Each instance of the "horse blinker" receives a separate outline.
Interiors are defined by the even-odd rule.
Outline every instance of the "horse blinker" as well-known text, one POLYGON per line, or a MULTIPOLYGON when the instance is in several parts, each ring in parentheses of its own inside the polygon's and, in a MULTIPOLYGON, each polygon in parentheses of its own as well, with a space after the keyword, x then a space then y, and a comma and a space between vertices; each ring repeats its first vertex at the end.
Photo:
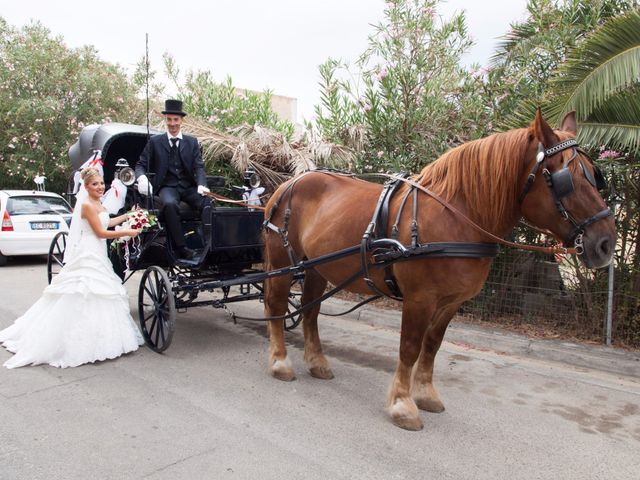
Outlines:
POLYGON ((573 179, 571 171, 566 166, 558 171, 550 175, 551 181, 551 186, 557 198, 562 198, 572 193, 575 188, 573 183, 573 179))

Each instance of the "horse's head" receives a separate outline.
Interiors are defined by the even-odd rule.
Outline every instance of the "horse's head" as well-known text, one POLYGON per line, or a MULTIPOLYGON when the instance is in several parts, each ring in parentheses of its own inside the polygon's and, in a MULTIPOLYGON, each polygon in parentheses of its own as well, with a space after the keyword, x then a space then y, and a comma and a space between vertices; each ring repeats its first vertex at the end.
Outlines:
POLYGON ((599 191, 607 186, 599 169, 578 145, 575 139, 577 131, 576 121, 574 112, 567 114, 559 131, 554 131, 546 122, 539 111, 529 128, 529 137, 530 143, 527 155, 527 167, 523 175, 523 187, 519 197, 522 213, 526 220, 538 227, 549 230, 568 247, 575 246, 586 266, 592 268, 599 268, 610 264, 614 252, 615 242, 615 228, 613 218, 599 191))

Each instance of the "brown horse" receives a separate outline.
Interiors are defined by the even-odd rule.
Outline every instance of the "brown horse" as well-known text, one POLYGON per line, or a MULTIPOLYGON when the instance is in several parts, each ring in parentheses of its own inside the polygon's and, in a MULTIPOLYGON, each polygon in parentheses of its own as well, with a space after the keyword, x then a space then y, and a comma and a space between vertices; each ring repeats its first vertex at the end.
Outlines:
MULTIPOLYGON (((565 142, 576 137, 576 121, 573 113, 566 116, 559 131, 553 131, 538 112, 529 128, 513 130, 470 142, 449 151, 422 171, 414 180, 437 194, 488 232, 501 237, 509 233, 522 217, 535 226, 550 231, 559 239, 572 243, 579 233, 583 251, 580 257, 589 268, 600 268, 610 263, 615 243, 615 228, 604 201, 595 186, 599 173, 582 151, 565 142), (552 174, 565 173, 563 181, 552 174)), ((392 264, 392 270, 403 298, 399 359, 388 397, 388 411, 395 424, 410 431, 424 427, 417 411, 442 412, 444 406, 433 383, 434 360, 449 322, 462 303, 479 292, 488 275, 491 258, 421 258, 392 264)), ((273 226, 286 231, 290 249, 283 245, 283 235, 267 229, 265 236, 266 270, 290 266, 292 259, 310 259, 359 244, 373 214, 382 186, 346 176, 312 172, 283 184, 273 195, 266 208, 266 214, 273 226), (285 222, 285 209, 291 212, 285 222)), ((487 242, 487 236, 472 228, 456 214, 422 191, 417 197, 417 229, 420 242, 487 242)), ((356 254, 306 270, 302 297, 303 306, 324 294, 328 282, 336 285, 360 270, 361 258, 356 254)), ((333 374, 321 346, 317 325, 320 306, 316 304, 303 313, 304 357, 313 378, 332 379, 333 374)), ((286 351, 282 320, 270 320, 269 370, 275 378, 290 381, 296 377, 286 351)), ((278 316, 286 313, 288 295, 292 281, 291 275, 270 278, 266 283, 265 316, 278 316)), ((409 207, 402 210, 398 240, 405 245, 410 244, 410 226, 414 218, 410 198, 409 207)), ((395 219, 409 185, 404 185, 394 194, 389 206, 389 219, 395 219)), ((381 269, 374 269, 370 276, 379 290, 389 293, 381 269)), ((347 290, 359 293, 372 292, 360 277, 348 285, 347 290)))

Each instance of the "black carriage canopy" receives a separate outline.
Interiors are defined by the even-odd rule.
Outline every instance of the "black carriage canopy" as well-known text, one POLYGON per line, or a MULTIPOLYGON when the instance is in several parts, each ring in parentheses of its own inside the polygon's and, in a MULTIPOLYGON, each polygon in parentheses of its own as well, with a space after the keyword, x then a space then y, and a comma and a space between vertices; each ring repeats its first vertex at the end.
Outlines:
POLYGON ((110 123, 106 124, 93 124, 85 127, 81 132, 78 139, 69 149, 69 156, 72 166, 76 170, 91 157, 96 150, 100 150, 103 163, 105 184, 109 185, 113 179, 117 160, 121 158, 126 159, 130 167, 134 168, 147 142, 149 135, 153 135, 163 133, 163 131, 155 129, 147 130, 146 126, 118 123, 110 123))

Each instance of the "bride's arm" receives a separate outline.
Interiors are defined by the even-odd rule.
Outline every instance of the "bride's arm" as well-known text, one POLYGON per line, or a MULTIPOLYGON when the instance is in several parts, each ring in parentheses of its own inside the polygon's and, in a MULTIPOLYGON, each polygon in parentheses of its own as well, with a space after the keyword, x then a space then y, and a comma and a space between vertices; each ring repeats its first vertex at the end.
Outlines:
POLYGON ((128 229, 124 229, 116 231, 110 231, 105 229, 100 221, 97 208, 89 203, 84 203, 82 206, 82 212, 81 214, 82 218, 86 219, 97 237, 101 238, 110 239, 129 236, 130 237, 134 237, 139 234, 139 230, 128 229))
POLYGON ((127 213, 116 217, 110 218, 108 226, 111 227, 119 225, 123 223, 127 218, 127 213))

